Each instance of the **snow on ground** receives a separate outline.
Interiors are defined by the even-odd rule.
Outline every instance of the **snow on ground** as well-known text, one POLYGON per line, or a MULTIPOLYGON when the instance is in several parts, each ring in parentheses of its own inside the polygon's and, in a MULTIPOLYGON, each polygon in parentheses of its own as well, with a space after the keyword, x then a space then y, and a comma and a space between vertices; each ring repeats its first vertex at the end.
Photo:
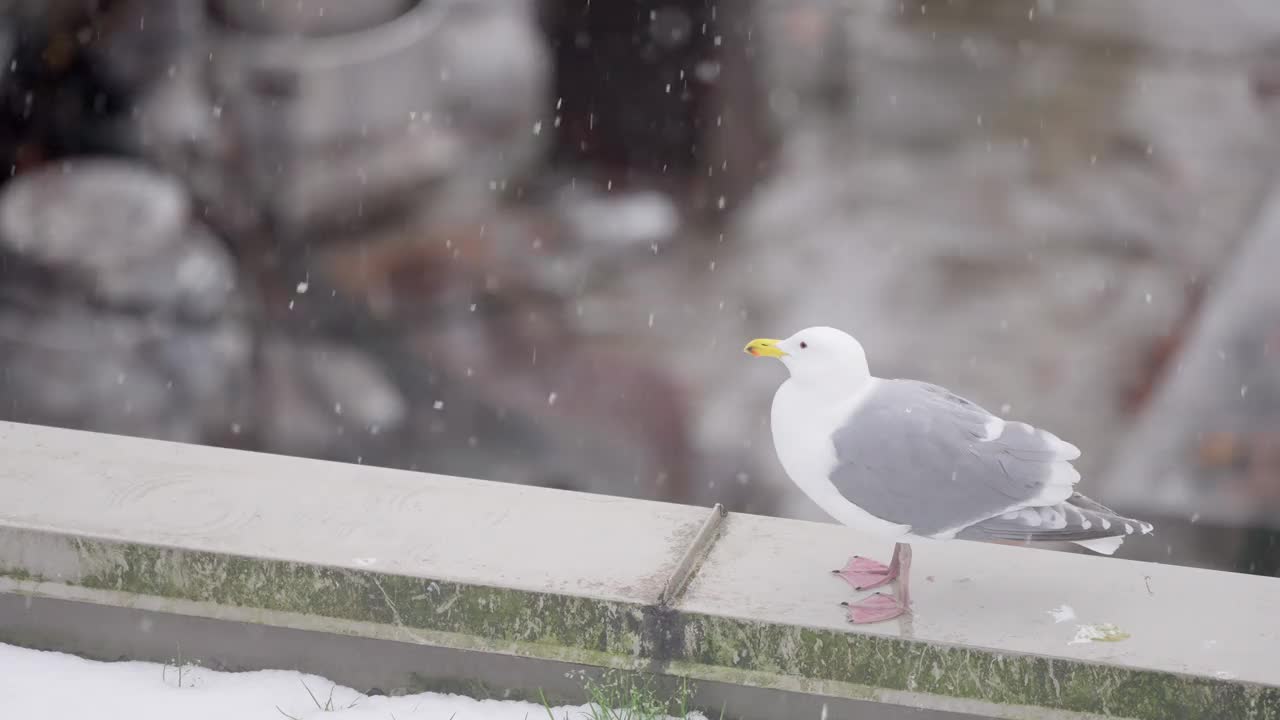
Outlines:
MULTIPOLYGON (((451 720, 534 720, 548 717, 548 709, 538 704, 511 701, 477 700, 464 696, 429 693, 398 697, 367 696, 314 675, 279 670, 236 673, 220 672, 187 665, 180 675, 176 666, 145 662, 97 662, 66 654, 25 649, 0 643, 0 716, 7 720, 299 720, 451 720)), ((591 718, 589 707, 552 707, 554 720, 591 718)))

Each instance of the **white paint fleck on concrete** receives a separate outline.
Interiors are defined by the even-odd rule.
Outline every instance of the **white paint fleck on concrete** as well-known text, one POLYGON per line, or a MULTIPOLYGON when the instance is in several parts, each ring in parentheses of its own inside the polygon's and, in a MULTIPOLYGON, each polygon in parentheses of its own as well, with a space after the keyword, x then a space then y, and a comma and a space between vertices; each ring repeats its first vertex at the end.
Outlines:
POLYGON ((1055 623, 1062 623, 1075 619, 1076 615, 1074 609, 1068 605, 1064 604, 1047 612, 1053 617, 1055 623))

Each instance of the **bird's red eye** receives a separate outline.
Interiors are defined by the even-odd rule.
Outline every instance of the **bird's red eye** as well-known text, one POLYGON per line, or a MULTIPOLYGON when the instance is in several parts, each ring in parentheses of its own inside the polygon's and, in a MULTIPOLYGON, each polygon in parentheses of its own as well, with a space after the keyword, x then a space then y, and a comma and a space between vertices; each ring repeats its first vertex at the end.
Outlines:
POLYGON ((799 345, 801 349, 806 349, 808 346, 806 342, 802 341, 801 341, 799 345))

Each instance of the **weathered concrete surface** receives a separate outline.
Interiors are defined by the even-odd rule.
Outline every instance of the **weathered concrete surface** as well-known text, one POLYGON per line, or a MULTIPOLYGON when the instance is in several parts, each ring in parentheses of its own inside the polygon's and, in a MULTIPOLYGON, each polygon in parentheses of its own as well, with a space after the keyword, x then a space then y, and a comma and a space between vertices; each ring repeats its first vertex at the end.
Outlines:
POLYGON ((49 573, 79 571, 81 579, 96 575, 104 587, 125 588, 132 581, 156 583, 162 580, 140 575, 141 563, 165 565, 172 553, 212 574, 186 576, 185 582, 202 583, 228 600, 233 588, 252 581, 233 572, 259 562, 281 562, 279 572, 312 573, 283 565, 315 564, 317 576, 348 573, 423 576, 448 583, 554 593, 636 605, 656 602, 668 575, 707 515, 707 509, 582 494, 335 463, 301 461, 287 457, 175 444, 1 422, 0 513, 8 532, 49 529, 51 545, 73 547, 77 557, 46 555, 39 559, 49 573), (122 543, 133 549, 125 557, 106 547, 122 543), (584 539, 599 540, 596 553, 580 547, 584 539), (75 534, 74 543, 57 533, 75 534))
POLYGON ((957 542, 917 545, 913 567, 914 612, 908 621, 879 624, 851 633, 838 604, 851 598, 846 584, 828 574, 854 553, 887 558, 893 546, 862 538, 841 527, 734 514, 727 519, 721 538, 677 607, 686 622, 685 672, 715 678, 760 673, 765 682, 827 681, 826 692, 870 695, 887 702, 936 693, 948 709, 1013 717, 1042 717, 1045 707, 1116 717, 1280 717, 1280 676, 1274 652, 1280 644, 1280 627, 1268 619, 1280 601, 1280 582, 1266 578, 1022 548, 957 542), (1128 638, 1119 641, 1072 643, 1081 625, 1112 624, 1128 638), (992 709, 991 704, 1036 706, 1028 711, 992 709), (1075 616, 1057 623, 1065 607, 1075 616))
MULTIPOLYGON (((958 543, 920 546, 915 567, 916 612, 910 622, 856 629, 846 624, 838 603, 851 595, 828 571, 852 552, 883 554, 889 549, 836 526, 731 514, 682 595, 662 604, 659 594, 709 515, 705 509, 27 426, 0 424, 0 594, 13 594, 582 664, 680 675, 716 682, 1008 718, 1113 716, 1158 719, 1205 716, 1280 719, 1280 630, 1271 619, 1280 602, 1280 583, 1270 579, 1021 549, 958 543), (1073 644, 1077 621, 1056 623, 1050 612, 1070 605, 1081 624, 1115 623, 1127 637, 1116 642, 1073 644)), ((0 617, 0 639, 22 639, 22 618, 0 617)))

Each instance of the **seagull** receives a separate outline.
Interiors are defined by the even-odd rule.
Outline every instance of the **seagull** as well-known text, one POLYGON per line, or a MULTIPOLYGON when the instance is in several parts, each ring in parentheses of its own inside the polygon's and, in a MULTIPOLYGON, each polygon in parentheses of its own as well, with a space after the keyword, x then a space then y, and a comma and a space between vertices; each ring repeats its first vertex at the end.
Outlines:
POLYGON ((889 565, 854 555, 841 570, 832 571, 861 592, 899 581, 894 597, 880 592, 846 605, 849 621, 858 624, 889 620, 910 611, 909 581, 912 543, 957 539, 997 542, 1070 541, 1107 556, 1115 552, 1128 534, 1151 534, 1153 525, 1120 515, 1074 490, 1081 476, 1070 462, 1080 456, 1079 448, 1029 424, 1005 420, 937 385, 911 380, 872 377, 862 345, 848 333, 829 327, 811 327, 784 340, 760 338, 745 345, 746 354, 779 359, 791 374, 776 391, 771 408, 771 430, 777 456, 787 475, 814 502, 837 522, 896 543, 889 565))

